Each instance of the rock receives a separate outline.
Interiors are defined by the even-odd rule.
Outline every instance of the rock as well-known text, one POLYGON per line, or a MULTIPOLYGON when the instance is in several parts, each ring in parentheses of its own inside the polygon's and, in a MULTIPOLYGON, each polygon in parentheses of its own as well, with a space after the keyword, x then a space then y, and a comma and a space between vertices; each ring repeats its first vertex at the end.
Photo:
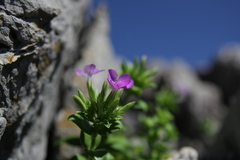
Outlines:
POLYGON ((168 68, 165 73, 165 80, 171 87, 174 90, 180 95, 187 97, 189 102, 190 108, 191 111, 198 120, 202 119, 204 116, 209 117, 213 117, 217 119, 221 118, 223 115, 223 113, 221 101, 221 93, 219 89, 212 83, 204 82, 199 79, 196 72, 189 67, 183 63, 175 63, 168 68))
POLYGON ((168 160, 198 160, 198 153, 194 148, 190 147, 182 147, 179 151, 172 153, 172 154, 171 158, 166 159, 168 160))
POLYGON ((5 7, 1 7, 8 15, 12 15, 21 19, 28 22, 32 22, 39 26, 40 28, 49 27, 49 22, 55 17, 59 14, 60 11, 61 10, 53 7, 51 7, 57 4, 50 1, 50 2, 46 0, 17 0, 19 1, 4 0, 2 5, 5 7))
POLYGON ((239 84, 240 78, 240 44, 230 44, 232 45, 227 45, 220 49, 216 57, 215 62, 209 69, 199 73, 204 81, 208 81, 215 84, 219 87, 222 92, 223 98, 222 96, 223 101, 227 106, 227 113, 222 124, 221 128, 219 132, 214 139, 214 143, 209 147, 209 151, 206 157, 210 159, 217 159, 221 160, 226 159, 232 160, 240 158, 240 130, 239 125, 240 121, 239 117, 240 111, 239 104, 240 106, 240 88, 239 84))
POLYGON ((214 84, 203 81, 198 77, 197 73, 183 62, 176 61, 171 64, 166 65, 162 67, 160 66, 161 71, 159 77, 161 82, 166 85, 170 87, 178 95, 179 107, 178 112, 174 113, 175 117, 175 123, 179 131, 179 137, 178 144, 180 147, 185 146, 189 146, 193 147, 198 151, 200 155, 205 154, 207 145, 208 147, 213 143, 212 136, 217 134, 221 125, 222 121, 226 114, 222 103, 221 102, 221 93, 219 89, 214 84), (211 127, 207 127, 203 128, 204 125, 211 125, 211 127))
POLYGON ((230 107, 229 113, 226 117, 219 133, 214 140, 214 144, 209 148, 209 154, 207 154, 207 157, 211 159, 217 159, 222 160, 226 159, 230 160, 239 159, 240 155, 240 126, 239 128, 240 118, 239 116, 240 112, 240 92, 237 93, 235 97, 232 101, 230 107))
POLYGON ((1 138, 4 133, 7 123, 6 119, 3 117, 3 114, 4 112, 1 108, 0 111, 0 141, 1 139, 1 138))
MULTIPOLYGON (((83 37, 81 35, 85 25, 86 11, 90 2, 91 1, 85 0, 78 1, 74 0, 67 1, 63 0, 22 0, 16 1, 4 0, 0 2, 0 69, 0 109, 5 111, 0 120, 6 119, 7 126, 0 142, 0 159, 37 160, 41 160, 46 159, 48 145, 49 133, 54 118, 61 104, 61 97, 64 97, 65 92, 61 92, 63 75, 68 68, 72 68, 75 62, 81 58, 79 51, 81 49, 80 42, 83 37)), ((5 129, 1 128, 1 132, 5 129)))
POLYGON ((203 81, 214 83, 220 90, 222 94, 222 101, 227 107, 230 103, 231 97, 235 95, 238 91, 240 87, 239 80, 240 82, 240 44, 235 43, 237 44, 230 44, 223 47, 219 50, 213 63, 209 68, 201 71, 199 73, 200 76, 203 81))

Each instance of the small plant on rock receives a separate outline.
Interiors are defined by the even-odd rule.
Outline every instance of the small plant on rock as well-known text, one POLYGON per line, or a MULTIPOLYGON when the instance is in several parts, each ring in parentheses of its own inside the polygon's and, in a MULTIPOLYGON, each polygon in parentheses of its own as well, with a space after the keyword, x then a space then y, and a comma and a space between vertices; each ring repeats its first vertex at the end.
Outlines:
POLYGON ((93 75, 103 71, 104 70, 97 70, 95 65, 91 64, 84 67, 84 70, 74 69, 77 75, 84 76, 88 79, 87 81, 88 99, 79 89, 77 95, 74 95, 73 98, 80 110, 69 116, 68 120, 71 121, 77 125, 81 131, 79 136, 69 137, 59 140, 62 142, 66 142, 73 145, 77 145, 82 148, 82 152, 72 157, 72 160, 95 160, 99 159, 103 160, 140 159, 163 159, 168 157, 168 143, 173 139, 177 137, 177 132, 173 122, 173 115, 170 113, 176 109, 175 96, 170 90, 165 88, 154 94, 154 101, 146 101, 140 98, 145 88, 152 87, 156 87, 153 78, 157 71, 156 69, 148 70, 146 66, 146 58, 136 59, 133 64, 122 63, 120 73, 120 77, 115 70, 111 69, 108 70, 108 76, 103 83, 101 91, 98 93, 94 87, 91 80, 93 75), (130 109, 141 111, 137 120, 140 126, 140 132, 135 132, 131 135, 127 135, 124 131, 128 129, 126 125, 121 123, 122 115, 130 109), (129 101, 129 97, 133 97, 134 101, 129 101), (133 143, 134 139, 137 143, 133 143))

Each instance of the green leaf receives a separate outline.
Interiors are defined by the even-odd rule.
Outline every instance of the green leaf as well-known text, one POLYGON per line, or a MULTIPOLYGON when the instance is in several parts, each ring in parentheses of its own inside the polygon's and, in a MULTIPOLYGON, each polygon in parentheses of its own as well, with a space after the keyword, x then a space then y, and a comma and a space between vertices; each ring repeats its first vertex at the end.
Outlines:
POLYGON ((152 81, 153 77, 151 77, 157 73, 157 69, 154 69, 150 71, 144 71, 139 75, 139 79, 143 79, 144 78, 152 80, 151 81, 152 83, 153 79, 152 81))
POLYGON ((94 149, 97 148, 100 143, 102 139, 102 136, 98 134, 97 134, 95 138, 95 142, 93 147, 94 149))
POLYGON ((92 83, 89 79, 87 82, 87 86, 89 94, 89 97, 91 101, 95 101, 96 103, 97 99, 97 93, 93 87, 92 83))
POLYGON ((78 154, 74 156, 69 160, 87 160, 85 157, 79 154, 78 154))
POLYGON ((109 127, 108 129, 107 125, 102 124, 98 124, 96 128, 97 128, 97 133, 101 135, 106 135, 109 131, 109 127))
MULTIPOLYGON (((102 157, 101 160, 116 160, 116 159, 112 154, 108 153, 102 157)), ((99 160, 100 160, 100 159, 99 158, 99 160)))
POLYGON ((134 82, 136 78, 137 80, 137 76, 138 77, 140 73, 138 72, 140 72, 138 66, 135 66, 135 64, 129 74, 132 76, 130 77, 134 79, 134 82))
POLYGON ((158 86, 154 83, 149 83, 148 87, 156 88, 158 86))
POLYGON ((134 60, 133 64, 135 65, 133 66, 138 66, 139 62, 139 58, 135 57, 134 60))
POLYGON ((119 112, 123 114, 123 113, 132 107, 135 103, 136 102, 131 102, 129 103, 128 103, 119 109, 119 112))
POLYGON ((79 136, 74 135, 71 135, 67 136, 59 140, 55 141, 54 145, 60 145, 65 143, 70 145, 77 146, 81 146, 81 145, 80 141, 79 136))
POLYGON ((110 134, 107 139, 107 142, 111 148, 122 154, 126 154, 126 152, 130 147, 132 145, 128 138, 123 134, 110 134))
POLYGON ((97 103, 96 107, 97 106, 96 110, 99 112, 97 114, 101 117, 103 113, 104 108, 102 107, 104 107, 104 103, 106 96, 107 91, 108 89, 108 85, 107 81, 105 81, 102 86, 102 89, 99 95, 98 96, 97 103))
POLYGON ((144 111, 145 112, 147 112, 149 110, 149 106, 147 102, 142 100, 138 100, 136 104, 134 106, 135 109, 140 109, 144 111))
POLYGON ((78 95, 83 102, 86 103, 86 99, 83 93, 79 90, 78 91, 78 95))
POLYGON ((126 90, 136 95, 141 95, 143 90, 139 87, 135 85, 134 86, 133 85, 130 89, 126 90))
POLYGON ((109 129, 109 133, 111 133, 120 129, 123 128, 123 124, 119 121, 115 121, 114 124, 113 122, 109 129))
POLYGON ((84 119, 81 115, 77 114, 72 114, 74 115, 70 115, 68 119, 70 121, 74 122, 79 128, 85 132, 90 135, 92 134, 92 127, 88 121, 84 119))
POLYGON ((98 149, 94 151, 87 151, 86 153, 91 156, 94 157, 102 157, 109 152, 107 151, 109 150, 103 149, 98 149))
POLYGON ((151 74, 151 76, 155 75, 158 71, 158 68, 155 68, 149 71, 150 73, 149 77, 151 74))
POLYGON ((100 104, 104 102, 108 87, 108 85, 107 81, 104 81, 103 86, 102 84, 102 89, 99 95, 98 96, 98 101, 97 99, 98 104, 100 104))
POLYGON ((112 90, 108 96, 106 100, 107 101, 105 101, 103 106, 108 106, 112 104, 112 103, 116 101, 117 98, 118 100, 121 96, 123 92, 123 89, 121 89, 117 91, 112 90))
POLYGON ((166 138, 168 139, 172 139, 177 138, 178 134, 176 127, 172 124, 170 123, 168 123, 164 125, 164 128, 166 132, 166 138))
POLYGON ((78 105, 80 109, 86 111, 87 110, 87 106, 86 105, 81 99, 81 98, 76 95, 74 95, 73 98, 74 100, 78 105))
POLYGON ((168 110, 160 109, 158 107, 157 112, 157 114, 159 122, 159 123, 163 125, 167 123, 172 120, 173 120, 173 116, 168 110))
POLYGON ((112 123, 99 124, 95 127, 97 128, 96 130, 99 135, 103 135, 103 136, 107 134, 111 133, 122 128, 123 128, 122 125, 122 123, 121 122, 116 120, 117 121, 110 122, 112 123))
POLYGON ((148 129, 150 128, 154 128, 156 124, 153 118, 152 120, 152 117, 147 117, 149 116, 142 115, 141 117, 140 115, 140 120, 142 125, 148 129))
POLYGON ((115 96, 114 99, 120 98, 124 90, 122 89, 121 89, 117 91, 115 96))
POLYGON ((144 72, 146 69, 146 58, 144 55, 141 59, 139 66, 139 70, 142 72, 144 72))
POLYGON ((86 149, 90 149, 91 145, 92 138, 91 140, 91 135, 86 134, 85 132, 81 131, 80 138, 80 140, 82 144, 86 149))
POLYGON ((108 115, 112 113, 117 107, 119 103, 120 99, 119 97, 118 99, 116 99, 110 104, 108 104, 110 105, 106 107, 108 108, 106 114, 107 115, 108 115))
POLYGON ((109 106, 109 104, 113 102, 115 99, 116 91, 111 91, 108 96, 107 95, 106 101, 105 101, 103 106, 109 106))
POLYGON ((156 97, 155 97, 158 103, 161 107, 166 108, 169 110, 174 111, 177 109, 177 105, 175 95, 171 90, 167 88, 162 88, 164 89, 160 89, 162 90, 156 94, 156 97))
POLYGON ((96 137, 93 137, 93 135, 89 135, 83 132, 81 132, 80 136, 81 142, 85 148, 89 150, 93 150, 97 148, 101 141, 102 136, 98 134, 96 134, 96 137), (95 138, 94 142, 92 142, 93 140, 93 138, 95 138), (92 144, 93 143, 95 144, 92 144), (94 146, 91 146, 92 145, 94 146))

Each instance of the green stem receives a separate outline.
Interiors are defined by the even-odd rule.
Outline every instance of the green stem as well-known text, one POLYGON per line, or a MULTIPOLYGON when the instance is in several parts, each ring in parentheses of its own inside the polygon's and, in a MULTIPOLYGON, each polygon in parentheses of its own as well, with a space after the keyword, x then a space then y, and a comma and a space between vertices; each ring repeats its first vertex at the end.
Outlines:
MULTIPOLYGON (((94 151, 95 147, 94 149, 95 145, 95 143, 97 134, 95 133, 94 132, 91 136, 91 140, 90 149, 89 147, 90 151, 94 151)), ((91 156, 87 154, 86 155, 87 160, 92 160, 95 159, 91 156)))
POLYGON ((97 134, 95 133, 94 132, 91 136, 91 141, 90 150, 92 151, 96 148, 94 148, 97 134))

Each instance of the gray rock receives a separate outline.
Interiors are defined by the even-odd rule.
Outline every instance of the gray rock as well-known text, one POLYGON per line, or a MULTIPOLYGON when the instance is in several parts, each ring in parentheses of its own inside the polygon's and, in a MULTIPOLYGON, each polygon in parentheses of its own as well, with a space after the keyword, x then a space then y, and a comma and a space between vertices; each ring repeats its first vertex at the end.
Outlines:
POLYGON ((223 94, 223 101, 227 106, 227 113, 222 124, 221 129, 215 137, 214 142, 209 148, 209 154, 207 154, 208 158, 213 159, 220 159, 218 160, 228 159, 230 160, 239 159, 240 155, 240 130, 239 125, 240 121, 239 117, 240 111, 239 104, 240 106, 240 88, 239 84, 240 78, 240 44, 231 44, 227 45, 220 49, 216 57, 215 62, 210 68, 203 73, 201 73, 202 78, 207 81, 214 83, 220 88, 223 94))
POLYGON ((82 46, 79 45, 81 40, 81 34, 85 25, 85 14, 89 4, 89 0, 83 0, 79 1, 73 0, 68 1, 62 0, 36 0, 22 0, 16 1, 4 0, 0 2, 0 84, 0 108, 5 111, 0 117, 1 132, 2 138, 0 142, 0 159, 37 160, 44 160, 47 156, 48 136, 51 125, 59 107, 61 106, 61 98, 65 93, 61 91, 63 74, 68 67, 72 67, 77 60, 81 58, 79 51, 82 46), (7 126, 5 129, 5 118, 7 122, 7 126))
POLYGON ((218 120, 222 118, 224 113, 225 112, 221 109, 223 108, 221 102, 221 93, 219 89, 213 83, 201 81, 202 80, 198 78, 196 71, 195 71, 185 64, 180 62, 176 62, 178 63, 174 63, 167 69, 166 70, 164 74, 165 80, 172 89, 176 91, 179 95, 184 96, 189 99, 188 100, 190 109, 193 114, 197 119, 198 120, 203 119, 203 117, 212 117, 218 120))
POLYGON ((194 148, 190 147, 182 147, 180 150, 173 153, 172 152, 172 156, 166 160, 198 160, 198 153, 194 148))
POLYGON ((203 70, 200 71, 199 74, 202 80, 207 82, 214 83, 220 90, 222 94, 222 102, 228 107, 231 102, 231 97, 235 95, 238 91, 240 88, 240 83, 239 85, 240 77, 240 45, 239 43, 235 43, 233 44, 229 44, 221 48, 220 49, 217 53, 215 58, 212 64, 207 69, 203 70))
POLYGON ((240 155, 240 126, 239 128, 240 116, 239 118, 240 110, 239 106, 240 104, 240 92, 238 92, 238 93, 232 101, 230 107, 231 107, 228 114, 225 119, 219 133, 215 138, 213 145, 209 148, 209 154, 207 154, 208 158, 213 159, 217 159, 222 160, 226 159, 230 160, 239 159, 240 155))
POLYGON ((3 114, 4 112, 1 108, 0 111, 0 141, 1 139, 1 138, 4 133, 7 123, 6 119, 3 117, 3 114))
POLYGON ((161 70, 159 77, 162 84, 169 86, 178 96, 178 104, 179 104, 177 112, 175 114, 175 123, 179 131, 180 138, 179 136, 178 144, 180 147, 185 146, 190 146, 196 149, 201 156, 207 152, 206 147, 211 146, 213 142, 213 138, 219 131, 222 122, 226 114, 223 104, 221 102, 221 93, 218 87, 212 83, 203 81, 198 77, 197 72, 188 66, 184 63, 179 61, 175 61, 170 64, 162 66, 160 64, 159 70, 161 70), (202 128, 205 124, 211 126, 211 127, 202 128))

